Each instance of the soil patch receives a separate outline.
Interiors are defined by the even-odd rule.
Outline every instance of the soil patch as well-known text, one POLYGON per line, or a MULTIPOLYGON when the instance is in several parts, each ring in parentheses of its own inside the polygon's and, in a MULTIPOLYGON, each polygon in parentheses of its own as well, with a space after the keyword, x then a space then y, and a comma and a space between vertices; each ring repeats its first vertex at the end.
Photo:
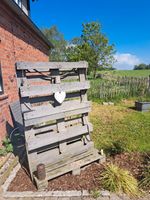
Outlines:
MULTIPOLYGON (((103 170, 105 166, 97 163, 92 163, 94 164, 89 165, 86 169, 82 171, 80 175, 74 176, 69 173, 49 181, 48 188, 48 190, 52 191, 59 190, 65 191, 66 190, 91 190, 97 188, 101 188, 100 182, 99 180, 100 174, 103 170)), ((112 162, 123 168, 128 170, 139 180, 141 179, 142 173, 143 170, 146 164, 146 158, 145 154, 137 153, 126 153, 118 155, 111 157, 107 159, 107 163, 108 163, 112 162)), ((10 185, 8 190, 11 191, 37 191, 36 187, 35 187, 30 178, 26 170, 22 168, 18 171, 18 172, 16 176, 10 185)))

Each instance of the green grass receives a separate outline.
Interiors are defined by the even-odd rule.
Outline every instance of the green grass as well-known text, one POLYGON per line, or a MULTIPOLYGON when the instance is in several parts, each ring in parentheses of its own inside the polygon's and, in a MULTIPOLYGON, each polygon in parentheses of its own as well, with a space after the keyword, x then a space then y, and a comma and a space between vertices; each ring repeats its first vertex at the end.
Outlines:
POLYGON ((133 151, 144 152, 148 152, 150 149, 150 112, 144 113, 139 112, 134 110, 129 107, 133 106, 132 101, 131 103, 113 106, 104 106, 97 103, 93 103, 92 111, 90 115, 91 122, 93 123, 94 129, 93 135, 93 139, 97 148, 100 149, 104 149, 106 153, 109 149, 114 151, 114 143, 116 148, 118 148, 123 147, 123 150, 129 152, 133 151), (116 147, 117 142, 119 147, 116 147))
POLYGON ((106 74, 110 74, 118 76, 122 76, 137 77, 146 77, 150 75, 150 70, 114 70, 110 71, 102 71, 98 72, 101 74, 105 74, 106 72, 106 74))

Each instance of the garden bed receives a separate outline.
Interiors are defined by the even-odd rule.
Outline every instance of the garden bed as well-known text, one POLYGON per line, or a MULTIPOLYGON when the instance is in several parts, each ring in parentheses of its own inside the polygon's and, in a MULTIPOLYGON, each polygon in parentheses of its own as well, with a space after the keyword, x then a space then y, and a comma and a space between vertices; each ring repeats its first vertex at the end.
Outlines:
POLYGON ((0 186, 5 182, 7 178, 10 174, 13 168, 17 165, 18 161, 18 157, 15 157, 13 153, 9 153, 5 156, 1 156, 0 159, 0 186))
POLYGON ((6 155, 0 156, 0 170, 2 167, 7 161, 11 155, 11 153, 9 153, 6 155))
MULTIPOLYGON (((104 165, 98 164, 99 163, 94 163, 84 169, 81 173, 81 175, 74 176, 70 174, 69 173, 59 177, 50 181, 49 180, 48 189, 50 191, 55 191, 62 190, 60 191, 72 190, 76 190, 80 191, 85 190, 93 190, 96 188, 102 189, 100 181, 99 182, 100 175, 104 168, 104 165)), ((144 170, 146 163, 146 154, 138 153, 122 153, 124 154, 117 155, 113 157, 109 157, 107 160, 107 164, 112 162, 117 165, 123 168, 128 170, 139 180, 141 179, 143 170, 144 170)), ((28 174, 27 171, 22 168, 17 172, 16 176, 9 186, 8 191, 18 192, 29 191, 37 191, 36 187, 34 185, 30 179, 28 174)))

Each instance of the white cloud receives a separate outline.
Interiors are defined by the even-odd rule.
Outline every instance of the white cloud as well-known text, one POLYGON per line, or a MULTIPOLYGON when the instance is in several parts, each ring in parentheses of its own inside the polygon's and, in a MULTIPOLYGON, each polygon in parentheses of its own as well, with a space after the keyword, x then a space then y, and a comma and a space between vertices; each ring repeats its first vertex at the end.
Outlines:
POLYGON ((114 65, 114 67, 120 70, 127 70, 132 69, 135 67, 133 66, 141 63, 141 62, 139 58, 135 55, 128 53, 117 53, 115 56, 116 61, 117 61, 114 65))

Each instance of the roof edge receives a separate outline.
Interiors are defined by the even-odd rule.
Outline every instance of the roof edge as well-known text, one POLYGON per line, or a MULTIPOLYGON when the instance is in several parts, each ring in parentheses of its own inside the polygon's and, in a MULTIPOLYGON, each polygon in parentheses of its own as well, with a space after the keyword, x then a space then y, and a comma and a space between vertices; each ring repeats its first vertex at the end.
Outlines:
POLYGON ((9 6, 20 18, 21 19, 37 34, 45 43, 49 48, 54 48, 53 44, 48 40, 42 32, 35 24, 21 9, 13 0, 3 0, 3 2, 9 6))

